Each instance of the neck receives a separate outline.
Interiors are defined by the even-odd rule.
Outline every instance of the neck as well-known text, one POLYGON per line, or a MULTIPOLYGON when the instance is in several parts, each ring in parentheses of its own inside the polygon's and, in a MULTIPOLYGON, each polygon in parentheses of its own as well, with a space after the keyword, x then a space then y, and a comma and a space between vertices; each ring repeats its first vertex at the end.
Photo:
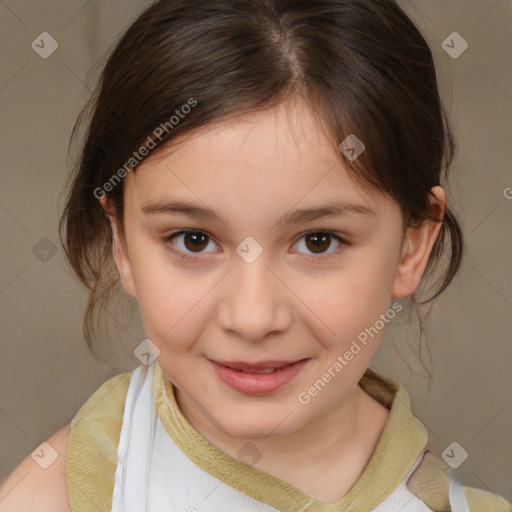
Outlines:
MULTIPOLYGON (((256 464, 258 468, 280 478, 296 487, 306 494, 316 499, 329 503, 337 501, 347 493, 364 470, 374 451, 390 412, 362 390, 359 386, 355 386, 343 399, 302 427, 284 436, 251 440, 264 455, 256 464)), ((184 401, 180 391, 176 388, 176 400, 183 415, 198 432, 220 449, 236 459, 243 439, 234 438, 208 421, 199 410, 189 408, 184 401)))

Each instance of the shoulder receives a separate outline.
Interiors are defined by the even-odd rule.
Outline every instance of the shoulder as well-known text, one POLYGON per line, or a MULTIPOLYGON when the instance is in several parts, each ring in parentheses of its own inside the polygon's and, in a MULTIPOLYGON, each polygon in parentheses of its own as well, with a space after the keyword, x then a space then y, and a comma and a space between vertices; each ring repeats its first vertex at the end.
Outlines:
MULTIPOLYGON (((449 496, 449 489, 450 481, 447 471, 449 465, 442 459, 436 456, 431 452, 427 450, 424 454, 420 464, 409 478, 406 483, 409 490, 426 504, 432 511, 451 511, 449 496)), ((512 505, 502 497, 487 491, 465 486, 463 488, 469 510, 469 512, 512 512, 512 505)))
POLYGON ((33 512, 52 510, 59 512, 80 512, 90 510, 91 501, 100 510, 110 510, 110 506, 117 462, 117 449, 130 373, 124 373, 111 378, 101 385, 81 407, 70 423, 64 426, 38 447, 16 468, 0 486, 0 512, 15 512, 29 510, 33 512))
POLYGON ((35 512, 48 510, 51 503, 51 509, 60 512, 70 512, 71 510, 68 500, 66 472, 66 462, 68 441, 71 428, 71 424, 67 424, 55 433, 45 442, 40 445, 29 455, 24 459, 0 486, 0 511, 5 512, 15 512, 28 510, 35 512))

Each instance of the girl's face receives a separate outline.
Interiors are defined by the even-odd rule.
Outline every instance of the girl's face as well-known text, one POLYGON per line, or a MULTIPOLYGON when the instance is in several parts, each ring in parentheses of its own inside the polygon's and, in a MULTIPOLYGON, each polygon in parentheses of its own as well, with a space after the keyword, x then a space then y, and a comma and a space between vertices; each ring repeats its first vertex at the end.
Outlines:
POLYGON ((309 423, 351 393, 376 352, 385 325, 394 315, 390 298, 412 294, 419 281, 398 272, 401 259, 401 215, 398 205, 386 196, 360 190, 349 177, 340 154, 327 139, 304 104, 297 102, 291 112, 281 108, 207 127, 158 158, 148 159, 125 178, 125 248, 116 242, 116 263, 126 292, 137 298, 146 335, 159 349, 158 364, 177 387, 179 407, 204 431, 218 430, 238 438, 260 438, 286 435, 309 423), (230 370, 211 361, 276 367, 287 362, 304 361, 274 374, 258 375, 230 370))

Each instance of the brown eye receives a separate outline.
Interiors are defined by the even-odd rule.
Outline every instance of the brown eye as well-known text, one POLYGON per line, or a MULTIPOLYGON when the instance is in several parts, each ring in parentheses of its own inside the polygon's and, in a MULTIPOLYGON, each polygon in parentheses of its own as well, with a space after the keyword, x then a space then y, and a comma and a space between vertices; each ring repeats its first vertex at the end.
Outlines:
POLYGON ((198 231, 194 232, 189 232, 185 233, 184 238, 184 244, 186 248, 192 251, 196 251, 196 250, 200 251, 204 249, 208 244, 208 236, 201 232, 198 231))
POLYGON ((336 255, 341 246, 346 245, 343 239, 333 233, 327 232, 317 231, 315 232, 310 232, 303 235, 295 245, 301 249, 305 249, 301 245, 305 246, 306 255, 317 254, 321 257, 315 259, 325 258, 336 255), (327 250, 331 248, 333 239, 337 242, 338 246, 335 245, 333 250, 327 250))
POLYGON ((323 233, 316 233, 314 234, 310 234, 305 237, 306 243, 307 248, 313 252, 318 253, 322 253, 323 251, 328 249, 331 244, 330 235, 323 233))
POLYGON ((183 253, 184 256, 188 255, 192 253, 212 252, 213 251, 203 251, 211 243, 215 249, 217 246, 205 232, 194 230, 189 231, 179 231, 165 238, 165 242, 177 247, 178 252, 183 253))

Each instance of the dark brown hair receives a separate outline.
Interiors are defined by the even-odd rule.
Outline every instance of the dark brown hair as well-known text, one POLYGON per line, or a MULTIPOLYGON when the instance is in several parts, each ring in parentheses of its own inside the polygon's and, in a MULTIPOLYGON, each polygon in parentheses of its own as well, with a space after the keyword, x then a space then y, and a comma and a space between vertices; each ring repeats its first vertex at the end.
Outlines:
POLYGON ((437 290, 427 303, 446 289, 459 268, 463 250, 463 236, 455 214, 447 207, 442 221, 429 216, 430 190, 446 177, 454 155, 455 141, 439 93, 432 52, 419 30, 394 0, 193 0, 159 0, 144 10, 116 43, 105 64, 92 97, 78 117, 70 139, 70 146, 87 114, 91 114, 59 227, 65 252, 80 281, 91 291, 84 319, 84 336, 93 354, 94 311, 101 311, 119 280, 112 258, 112 234, 109 220, 97 198, 108 190, 122 239, 123 233, 123 179, 113 187, 105 185, 121 169, 136 172, 133 152, 152 141, 151 157, 176 138, 211 123, 270 108, 297 96, 307 101, 336 148, 351 133, 364 142, 366 149, 353 163, 339 153, 352 176, 359 182, 390 195, 399 204, 403 215, 403 228, 420 225, 426 218, 443 223, 424 274, 432 274, 441 261, 448 238, 450 243, 449 261, 436 282, 437 290), (195 103, 194 108, 187 108, 177 123, 170 118, 184 112, 183 106, 195 103), (163 137, 156 128, 166 126, 163 137))

